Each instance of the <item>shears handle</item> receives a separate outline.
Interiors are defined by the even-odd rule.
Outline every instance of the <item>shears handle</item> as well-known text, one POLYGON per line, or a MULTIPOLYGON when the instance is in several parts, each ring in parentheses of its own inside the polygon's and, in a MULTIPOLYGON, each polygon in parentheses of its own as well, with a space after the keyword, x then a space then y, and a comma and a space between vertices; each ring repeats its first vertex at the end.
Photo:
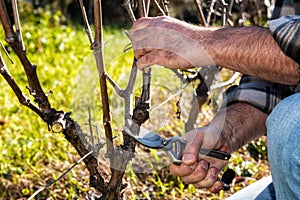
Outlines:
POLYGON ((221 151, 214 149, 210 150, 204 149, 200 149, 200 150, 199 154, 204 155, 205 155, 219 159, 224 160, 229 160, 231 156, 229 153, 222 151, 221 151))
MULTIPOLYGON (((182 161, 182 155, 186 145, 186 141, 179 137, 175 136, 167 141, 165 148, 166 151, 168 152, 172 159, 174 164, 175 163, 180 164, 182 161)), ((229 153, 222 151, 221 151, 214 149, 200 149, 199 154, 200 157, 207 156, 223 160, 229 160, 231 156, 229 153)))
MULTIPOLYGON (((180 164, 182 161, 182 157, 183 151, 186 145, 186 141, 179 137, 174 137, 169 140, 170 143, 166 144, 169 148, 167 152, 168 152, 172 159, 174 164, 180 164), (169 146, 173 146, 173 148, 171 147, 169 146)), ((209 150, 207 149, 200 149, 199 152, 199 156, 208 156, 223 160, 229 160, 231 156, 228 152, 221 151, 214 149, 209 150)), ((226 191, 230 189, 230 184, 235 177, 235 172, 231 169, 227 169, 222 176, 221 181, 223 188, 221 188, 225 191, 226 191)))

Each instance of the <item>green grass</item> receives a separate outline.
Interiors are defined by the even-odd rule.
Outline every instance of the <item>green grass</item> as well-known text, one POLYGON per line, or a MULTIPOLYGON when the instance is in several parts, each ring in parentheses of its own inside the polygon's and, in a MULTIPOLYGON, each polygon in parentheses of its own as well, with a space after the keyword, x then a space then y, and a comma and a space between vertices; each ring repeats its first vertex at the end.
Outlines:
MULTIPOLYGON (((82 28, 71 26, 64 20, 60 13, 56 13, 53 18, 48 11, 39 10, 31 14, 27 13, 26 18, 22 25, 22 31, 29 59, 38 66, 37 72, 45 92, 52 90, 53 94, 49 98, 52 106, 58 110, 72 111, 75 119, 79 121, 83 129, 88 128, 84 125, 87 121, 87 106, 92 108, 93 123, 101 128, 101 104, 99 100, 97 77, 93 55, 89 47, 88 39, 82 28)), ((73 148, 64 138, 62 134, 52 133, 41 119, 26 107, 21 106, 14 94, 2 77, 0 80, 0 120, 6 121, 4 125, 0 126, 0 199, 21 199, 27 197, 50 181, 56 178, 80 158, 73 148)), ((157 166, 162 163, 161 158, 156 151, 147 151, 138 148, 137 156, 142 155, 137 163, 141 166, 150 169, 142 173, 135 173, 136 166, 129 167, 125 179, 128 185, 123 194, 129 199, 190 199, 194 198, 213 199, 220 199, 265 175, 262 171, 268 169, 265 156, 264 140, 260 140, 251 146, 252 152, 259 156, 256 161, 249 154, 246 147, 234 155, 229 165, 239 173, 237 174, 254 177, 240 183, 236 183, 230 192, 217 194, 211 194, 205 190, 198 190, 190 185, 186 185, 177 177, 172 176, 165 164, 160 167, 157 166)), ((105 42, 106 71, 122 88, 126 86, 133 57, 132 52, 123 53, 124 48, 129 42, 122 31, 107 27, 104 32, 105 42)), ((82 163, 66 176, 48 189, 42 192, 38 197, 53 199, 83 199, 89 190, 89 174, 82 163)), ((179 97, 175 97, 169 102, 151 114, 151 120, 144 126, 152 130, 159 130, 167 136, 183 134, 184 130, 183 121, 176 118, 176 103, 179 97)), ((178 90, 180 83, 171 72, 160 67, 154 67, 153 71, 152 98, 152 108, 158 105, 178 90)), ((113 130, 116 136, 123 126, 123 102, 110 87, 109 94, 110 98, 113 130)), ((4 56, 9 69, 11 73, 25 94, 29 95, 26 89, 26 79, 19 62, 12 51, 11 54, 14 64, 9 63, 8 59, 4 56)), ((211 107, 206 106, 198 121, 199 126, 208 121, 207 116, 211 115, 211 107)), ((191 85, 181 100, 188 107, 193 89, 191 85)), ((135 90, 136 95, 140 93, 141 80, 140 71, 135 90)), ((4 34, 1 33, 1 40, 4 44, 4 34)), ((107 171, 107 167, 102 165, 103 171, 107 171)))

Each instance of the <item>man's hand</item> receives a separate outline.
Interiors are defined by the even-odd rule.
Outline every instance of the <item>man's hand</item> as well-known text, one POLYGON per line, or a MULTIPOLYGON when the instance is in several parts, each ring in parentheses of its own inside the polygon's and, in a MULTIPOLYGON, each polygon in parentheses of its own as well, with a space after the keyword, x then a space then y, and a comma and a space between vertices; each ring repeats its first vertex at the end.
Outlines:
POLYGON ((229 148, 224 142, 219 130, 214 127, 210 126, 206 126, 206 127, 195 129, 187 133, 183 138, 188 142, 183 155, 182 163, 179 165, 174 164, 170 166, 171 173, 176 176, 180 176, 185 183, 192 184, 197 188, 209 188, 210 191, 215 193, 220 191, 223 187, 221 182, 218 179, 218 175, 220 171, 224 168, 227 163, 227 161, 222 160, 203 155, 198 155, 200 148, 211 149, 213 148, 228 152, 229 152, 229 148))
POLYGON ((267 28, 255 27, 223 28, 207 28, 192 25, 170 17, 156 17, 154 18, 143 18, 138 20, 134 23, 130 32, 130 36, 137 61, 137 67, 142 68, 156 64, 165 66, 170 68, 185 69, 196 67, 201 67, 215 65, 221 66, 241 73, 256 76, 268 80, 284 84, 298 84, 300 77, 298 70, 299 64, 294 61, 283 53, 267 28))
POLYGON ((137 67, 142 68, 155 64, 162 65, 171 68, 182 69, 193 68, 191 67, 213 65, 214 63, 207 51, 201 46, 201 41, 207 33, 198 27, 173 18, 163 16, 165 17, 145 18, 139 19, 134 23, 130 32, 130 36, 137 61, 137 67))
POLYGON ((228 162, 207 156, 202 156, 198 154, 200 148, 209 149, 215 149, 231 153, 235 151, 244 145, 266 133, 266 128, 265 123, 267 116, 267 114, 246 103, 235 103, 223 109, 211 120, 210 125, 197 129, 195 129, 189 132, 183 137, 187 142, 187 144, 183 154, 182 162, 179 166, 174 164, 170 166, 171 173, 177 176, 180 176, 185 183, 194 184, 196 188, 208 188, 212 192, 218 192, 222 189, 222 185, 217 176, 227 163, 228 162))

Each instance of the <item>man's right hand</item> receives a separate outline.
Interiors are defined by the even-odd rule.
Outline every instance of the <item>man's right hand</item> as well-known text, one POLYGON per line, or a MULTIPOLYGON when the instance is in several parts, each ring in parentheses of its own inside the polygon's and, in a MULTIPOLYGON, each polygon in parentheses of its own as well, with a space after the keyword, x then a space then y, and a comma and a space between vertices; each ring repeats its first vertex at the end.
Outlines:
POLYGON ((183 154, 183 162, 179 165, 174 164, 170 166, 171 173, 176 176, 180 176, 185 183, 194 184, 196 188, 208 188, 212 192, 218 192, 222 189, 222 185, 220 181, 218 181, 218 173, 224 168, 228 161, 225 161, 207 156, 201 157, 198 153, 200 148, 207 149, 215 149, 231 153, 256 138, 257 138, 266 133, 266 127, 265 122, 268 115, 254 107, 246 103, 234 103, 229 106, 221 110, 211 121, 210 125, 190 131, 183 137, 187 142, 187 144, 183 154))
POLYGON ((228 146, 224 142, 224 140, 219 131, 221 130, 211 126, 206 126, 201 128, 195 129, 189 132, 183 137, 187 142, 183 155, 182 163, 179 165, 174 164, 170 166, 171 173, 176 176, 180 176, 185 183, 192 184, 197 188, 209 188, 210 191, 215 193, 220 191, 223 187, 221 182, 218 179, 218 175, 221 170, 227 165, 227 161, 222 160, 203 155, 199 155, 200 148, 209 149, 216 149, 230 153, 228 146))

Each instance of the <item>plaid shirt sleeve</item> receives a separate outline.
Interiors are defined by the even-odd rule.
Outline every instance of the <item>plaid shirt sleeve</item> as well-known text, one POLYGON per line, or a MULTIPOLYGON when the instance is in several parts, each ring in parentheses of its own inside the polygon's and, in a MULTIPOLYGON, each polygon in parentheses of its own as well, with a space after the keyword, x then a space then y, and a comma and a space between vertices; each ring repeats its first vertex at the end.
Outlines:
POLYGON ((288 15, 277 19, 269 21, 269 29, 271 32, 275 40, 286 55, 290 57, 299 64, 300 64, 300 16, 298 15, 288 15))
POLYGON ((279 84, 261 79, 253 76, 244 75, 241 80, 239 86, 232 86, 225 92, 224 99, 222 107, 225 107, 237 102, 250 104, 260 110, 268 114, 272 111, 276 104, 280 102, 284 98, 294 93, 293 87, 286 85, 279 84))

